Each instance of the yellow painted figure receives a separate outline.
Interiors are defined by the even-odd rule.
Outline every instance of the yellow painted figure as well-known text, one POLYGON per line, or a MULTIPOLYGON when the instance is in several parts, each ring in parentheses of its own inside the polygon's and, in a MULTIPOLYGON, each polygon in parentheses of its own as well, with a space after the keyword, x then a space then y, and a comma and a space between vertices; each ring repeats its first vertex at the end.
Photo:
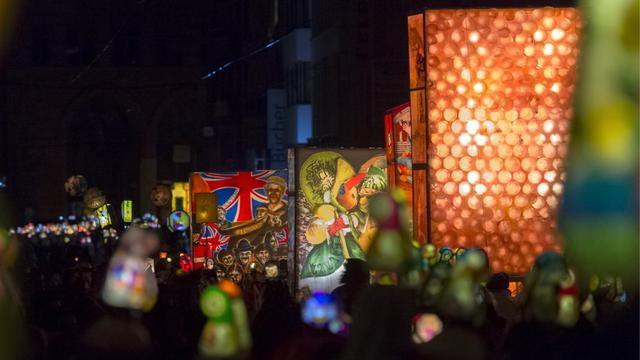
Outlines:
POLYGON ((313 217, 305 233, 306 240, 313 245, 302 265, 301 279, 329 276, 342 266, 345 260, 351 258, 365 259, 363 248, 368 248, 372 238, 374 225, 368 214, 368 198, 386 189, 386 174, 374 158, 363 164, 357 173, 349 162, 337 153, 329 151, 314 153, 304 162, 300 172, 301 186, 305 198, 313 207, 313 217))

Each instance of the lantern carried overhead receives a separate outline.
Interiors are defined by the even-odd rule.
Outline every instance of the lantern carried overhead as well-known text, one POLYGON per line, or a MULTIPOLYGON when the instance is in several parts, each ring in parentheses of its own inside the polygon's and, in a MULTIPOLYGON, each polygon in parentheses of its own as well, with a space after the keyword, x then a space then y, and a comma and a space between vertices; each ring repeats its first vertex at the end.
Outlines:
POLYGON ((408 18, 414 184, 414 209, 414 231, 419 239, 427 239, 434 244, 455 247, 481 247, 487 251, 494 271, 526 272, 538 254, 545 250, 556 249, 556 211, 562 191, 569 126, 579 47, 580 16, 576 8, 546 8, 428 10, 408 18))

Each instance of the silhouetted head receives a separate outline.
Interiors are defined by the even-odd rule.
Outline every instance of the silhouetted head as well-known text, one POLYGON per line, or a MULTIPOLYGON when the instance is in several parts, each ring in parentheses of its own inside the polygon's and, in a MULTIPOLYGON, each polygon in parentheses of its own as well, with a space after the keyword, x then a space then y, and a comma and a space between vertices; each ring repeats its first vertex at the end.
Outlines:
POLYGON ((345 270, 343 274, 341 279, 341 283, 347 285, 357 285, 368 284, 370 276, 368 264, 364 261, 356 258, 351 258, 346 261, 344 266, 345 270))
POLYGON ((487 283, 486 288, 493 292, 503 291, 508 289, 509 283, 509 275, 503 272, 499 272, 492 275, 487 283))

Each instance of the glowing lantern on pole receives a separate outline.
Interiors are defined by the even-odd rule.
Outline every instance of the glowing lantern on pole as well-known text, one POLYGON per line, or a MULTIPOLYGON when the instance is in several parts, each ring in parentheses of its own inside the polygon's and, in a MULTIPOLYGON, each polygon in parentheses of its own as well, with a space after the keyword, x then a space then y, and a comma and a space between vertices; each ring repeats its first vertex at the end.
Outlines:
POLYGON ((482 247, 487 251, 494 271, 526 272, 538 254, 546 250, 558 250, 556 239, 556 212, 563 186, 564 158, 566 154, 581 24, 579 12, 573 8, 545 8, 515 9, 464 9, 456 10, 430 9, 408 18, 414 183, 414 230, 418 239, 425 238, 437 246, 462 247, 482 247))

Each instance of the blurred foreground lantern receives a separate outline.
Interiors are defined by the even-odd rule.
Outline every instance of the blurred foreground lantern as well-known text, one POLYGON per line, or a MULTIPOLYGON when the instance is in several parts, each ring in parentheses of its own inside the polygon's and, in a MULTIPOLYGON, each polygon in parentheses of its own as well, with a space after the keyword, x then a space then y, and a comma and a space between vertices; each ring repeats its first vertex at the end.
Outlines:
POLYGON ((199 346, 200 354, 205 358, 232 358, 242 357, 250 351, 251 345, 251 337, 248 325, 247 315, 241 292, 237 285, 227 280, 222 280, 219 284, 210 286, 204 290, 200 300, 200 307, 203 313, 208 319, 200 337, 199 346))
POLYGON ((453 10, 431 9, 408 18, 410 71, 414 194, 414 232, 419 241, 426 236, 436 246, 484 248, 488 253, 493 270, 519 273, 526 272, 538 254, 546 250, 558 249, 556 238, 556 211, 563 188, 564 168, 576 68, 581 20, 576 8, 544 8, 518 9, 469 9, 453 10))
POLYGON ((155 276, 147 265, 146 258, 155 251, 158 245, 158 239, 153 233, 136 228, 128 229, 123 235, 116 252, 110 261, 106 279, 102 291, 102 298, 105 303, 114 307, 145 311, 150 311, 156 301, 158 290, 155 276))
POLYGON ((409 212, 407 206, 401 201, 402 195, 401 190, 396 190, 391 193, 381 193, 371 198, 369 206, 370 214, 378 225, 378 229, 367 252, 367 260, 372 270, 398 272, 403 274, 410 270, 412 263, 414 250, 411 244, 409 232, 409 212))
POLYGON ((567 163, 567 182, 566 191, 560 214, 560 226, 566 246, 567 259, 581 274, 590 273, 622 276, 627 289, 632 291, 638 287, 638 221, 639 215, 638 180, 640 157, 638 134, 640 130, 638 118, 640 103, 640 63, 639 49, 640 7, 638 0, 582 0, 585 11, 585 34, 594 34, 585 38, 581 62, 579 84, 576 96, 576 117, 572 124, 572 136, 567 163))

